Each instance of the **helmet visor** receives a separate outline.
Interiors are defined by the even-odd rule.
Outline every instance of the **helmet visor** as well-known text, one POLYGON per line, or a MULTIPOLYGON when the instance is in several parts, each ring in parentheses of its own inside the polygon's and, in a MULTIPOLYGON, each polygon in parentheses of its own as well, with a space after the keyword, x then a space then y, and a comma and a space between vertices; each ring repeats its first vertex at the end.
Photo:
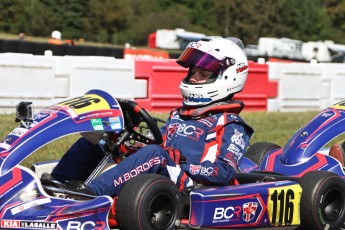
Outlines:
POLYGON ((224 67, 226 57, 224 60, 219 60, 217 59, 213 56, 209 54, 194 48, 188 47, 187 47, 177 60, 177 63, 186 68, 190 67, 191 64, 209 71, 214 72, 219 71, 220 67, 224 67))

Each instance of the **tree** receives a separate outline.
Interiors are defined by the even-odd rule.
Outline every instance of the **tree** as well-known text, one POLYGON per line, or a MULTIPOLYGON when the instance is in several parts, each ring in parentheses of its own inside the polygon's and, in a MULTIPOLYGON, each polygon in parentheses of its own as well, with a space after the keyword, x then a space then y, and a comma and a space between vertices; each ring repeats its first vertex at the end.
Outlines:
POLYGON ((195 32, 226 37, 233 36, 241 38, 245 44, 257 44, 259 37, 286 37, 305 41, 314 40, 333 40, 339 43, 345 43, 345 1, 339 0, 200 0, 107 0, 100 1, 95 0, 0 0, 0 32, 16 34, 23 32, 32 36, 49 37, 53 30, 61 30, 64 39, 81 38, 90 41, 123 45, 128 42, 137 46, 146 46, 148 35, 158 29, 171 29, 180 28, 195 32))

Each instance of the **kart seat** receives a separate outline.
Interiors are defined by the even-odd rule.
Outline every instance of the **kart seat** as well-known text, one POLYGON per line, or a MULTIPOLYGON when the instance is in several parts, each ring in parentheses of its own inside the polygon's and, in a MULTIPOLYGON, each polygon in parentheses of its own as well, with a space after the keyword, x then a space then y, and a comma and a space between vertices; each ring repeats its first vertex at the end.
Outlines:
POLYGON ((333 144, 331 148, 330 147, 329 156, 333 157, 341 163, 342 167, 344 167, 345 150, 345 141, 341 144, 333 144))

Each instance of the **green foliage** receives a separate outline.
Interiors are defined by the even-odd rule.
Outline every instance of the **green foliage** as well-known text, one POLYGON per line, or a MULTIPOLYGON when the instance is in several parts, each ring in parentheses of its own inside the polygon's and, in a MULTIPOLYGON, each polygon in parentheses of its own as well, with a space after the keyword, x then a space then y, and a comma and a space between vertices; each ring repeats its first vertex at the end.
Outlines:
POLYGON ((64 39, 77 39, 82 38, 91 42, 98 42, 122 45, 128 42, 137 46, 146 46, 148 35, 159 29, 168 29, 183 28, 189 31, 203 33, 208 35, 233 36, 241 38, 245 44, 256 44, 259 37, 287 37, 304 41, 323 40, 333 40, 338 43, 345 43, 345 1, 337 0, 200 0, 106 0, 102 1, 94 0, 87 0, 83 1, 75 0, 1 0, 0 5, 0 32, 15 34, 25 32, 28 36, 48 38, 53 30, 60 30, 64 39))

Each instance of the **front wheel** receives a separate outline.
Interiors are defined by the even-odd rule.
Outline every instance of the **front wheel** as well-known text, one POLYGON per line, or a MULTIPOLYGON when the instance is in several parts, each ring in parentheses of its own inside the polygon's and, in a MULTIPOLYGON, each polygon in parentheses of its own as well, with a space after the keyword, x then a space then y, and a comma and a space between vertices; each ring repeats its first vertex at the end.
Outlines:
POLYGON ((116 218, 121 230, 143 229, 141 230, 161 230, 172 229, 175 227, 175 223, 181 219, 182 213, 182 206, 181 195, 177 187, 169 178, 155 174, 141 174, 131 179, 125 183, 119 194, 116 205, 116 218))
POLYGON ((301 179, 300 183, 303 190, 301 200, 301 205, 300 209, 301 213, 301 228, 305 230, 308 229, 329 229, 327 230, 338 229, 344 224, 345 218, 345 183, 341 178, 341 177, 333 173, 326 171, 312 171, 305 174, 301 179))

